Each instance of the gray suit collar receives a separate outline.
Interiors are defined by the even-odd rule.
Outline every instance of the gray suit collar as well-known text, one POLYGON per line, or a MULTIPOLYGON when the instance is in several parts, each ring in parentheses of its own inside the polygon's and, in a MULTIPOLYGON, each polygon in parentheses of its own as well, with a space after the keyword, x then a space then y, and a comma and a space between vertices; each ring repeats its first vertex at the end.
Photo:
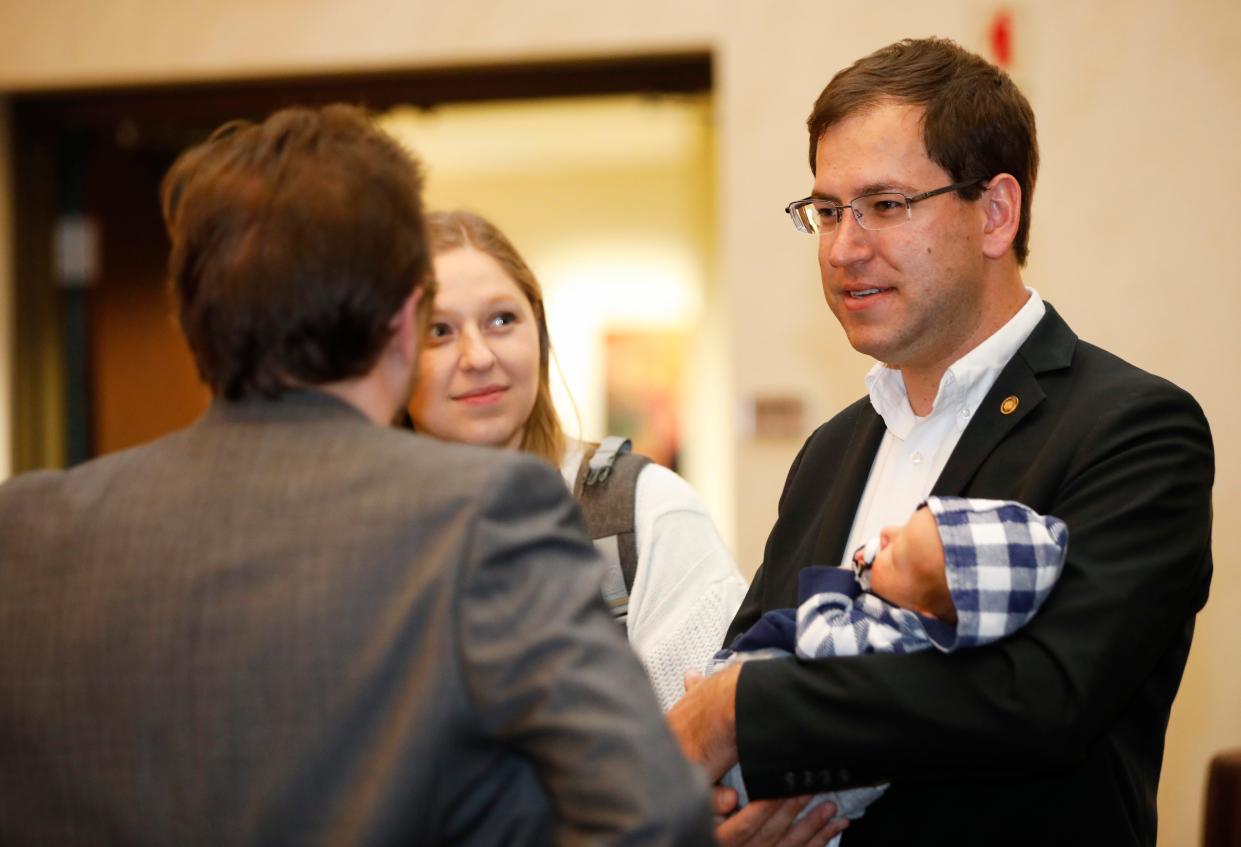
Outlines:
POLYGON ((214 398, 203 420, 209 422, 240 421, 270 422, 315 420, 327 418, 345 420, 354 419, 369 422, 363 413, 345 401, 325 392, 312 389, 288 389, 274 399, 255 394, 238 400, 228 400, 218 397, 214 398))

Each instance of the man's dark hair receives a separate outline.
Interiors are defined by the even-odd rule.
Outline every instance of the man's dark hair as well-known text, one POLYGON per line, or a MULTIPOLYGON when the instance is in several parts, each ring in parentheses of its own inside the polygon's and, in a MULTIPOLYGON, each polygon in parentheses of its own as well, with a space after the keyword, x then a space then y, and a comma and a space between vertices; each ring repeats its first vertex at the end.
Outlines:
MULTIPOLYGON (((946 171, 954 182, 977 178, 984 180, 1003 172, 1015 177, 1022 190, 1021 219, 1013 245, 1017 260, 1024 265, 1028 252, 1031 201, 1038 168, 1038 153, 1034 114, 1027 100, 1005 72, 947 39, 906 39, 876 51, 836 74, 820 95, 808 120, 811 172, 815 172, 817 143, 829 128, 857 112, 891 99, 924 108, 923 140, 929 158, 946 171)), ((982 193, 979 185, 958 190, 963 199, 974 200, 982 193)))
POLYGON ((216 394, 233 400, 254 393, 275 397, 290 386, 321 384, 362 376, 372 368, 391 335, 390 322, 417 285, 429 276, 429 256, 421 200, 422 179, 417 161, 357 108, 336 104, 319 109, 292 108, 276 112, 260 124, 236 120, 217 129, 208 140, 180 155, 163 180, 161 195, 164 219, 172 243, 169 270, 181 324, 202 378, 216 394))

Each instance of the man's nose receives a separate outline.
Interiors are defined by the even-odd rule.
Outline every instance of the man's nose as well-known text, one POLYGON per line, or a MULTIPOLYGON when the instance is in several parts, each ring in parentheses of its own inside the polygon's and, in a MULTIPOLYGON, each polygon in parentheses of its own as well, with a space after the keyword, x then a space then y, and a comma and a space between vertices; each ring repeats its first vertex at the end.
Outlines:
POLYGON ((841 216, 840 222, 833 233, 823 237, 822 249, 825 258, 830 265, 837 268, 845 267, 870 257, 872 246, 870 233, 861 226, 851 208, 846 208, 841 216))

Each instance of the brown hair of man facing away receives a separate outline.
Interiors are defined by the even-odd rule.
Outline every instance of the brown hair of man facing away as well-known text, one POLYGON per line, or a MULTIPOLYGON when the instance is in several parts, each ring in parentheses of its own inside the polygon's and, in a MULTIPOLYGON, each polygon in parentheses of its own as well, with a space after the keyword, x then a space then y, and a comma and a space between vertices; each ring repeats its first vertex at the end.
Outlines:
POLYGON ((955 182, 978 178, 980 183, 957 190, 963 200, 975 200, 982 192, 982 182, 1001 172, 1015 176, 1021 188, 1021 220, 1012 246, 1019 264, 1024 265, 1029 252, 1030 208, 1039 160, 1034 114, 1028 101, 1006 73, 950 41, 937 38, 903 40, 880 49, 837 73, 816 101, 808 120, 810 169, 815 173, 817 144, 828 129, 853 114, 890 99, 924 108, 923 138, 928 157, 947 172, 955 182))
POLYGON ((161 184, 163 216, 172 243, 169 272, 180 320, 200 374, 215 395, 234 400, 252 394, 274 397, 290 386, 329 383, 361 376, 371 370, 392 332, 389 322, 416 287, 431 278, 421 198, 422 179, 417 161, 358 108, 336 104, 320 109, 291 108, 278 112, 259 125, 244 120, 228 123, 178 158, 161 184))

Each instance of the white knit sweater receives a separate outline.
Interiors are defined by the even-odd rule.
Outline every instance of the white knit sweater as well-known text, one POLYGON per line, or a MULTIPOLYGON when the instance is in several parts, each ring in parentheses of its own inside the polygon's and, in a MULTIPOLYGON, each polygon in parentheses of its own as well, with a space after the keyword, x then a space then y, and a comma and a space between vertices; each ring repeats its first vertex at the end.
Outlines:
MULTIPOLYGON (((629 642, 642 661, 662 708, 666 711, 684 694, 683 676, 687 670, 701 671, 721 645, 726 631, 748 587, 701 501, 687 482, 672 471, 652 462, 639 471, 635 494, 635 540, 638 562, 627 613, 629 642)), ((571 443, 560 469, 568 487, 573 488, 584 451, 580 443, 571 443)))

